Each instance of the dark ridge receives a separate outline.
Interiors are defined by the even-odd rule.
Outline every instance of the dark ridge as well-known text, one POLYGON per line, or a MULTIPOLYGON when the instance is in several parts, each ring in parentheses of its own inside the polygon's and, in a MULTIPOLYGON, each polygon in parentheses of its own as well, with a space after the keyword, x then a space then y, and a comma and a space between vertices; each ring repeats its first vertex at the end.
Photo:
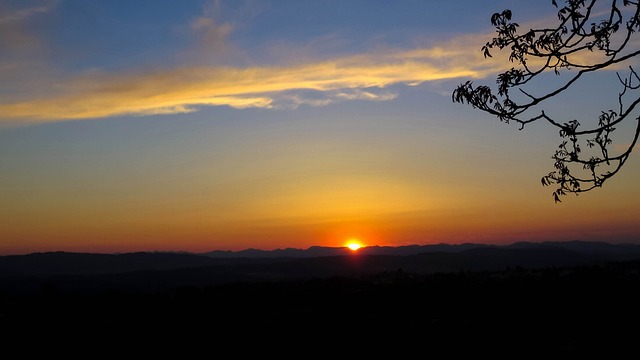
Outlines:
MULTIPOLYGON (((409 245, 396 247, 388 246, 370 246, 361 248, 358 253, 369 255, 413 255, 422 253, 439 252, 456 253, 472 249, 483 248, 528 249, 551 248, 557 248, 580 252, 616 256, 622 258, 640 255, 640 245, 634 244, 616 244, 601 242, 571 241, 563 242, 548 242, 519 242, 507 245, 495 245, 468 243, 460 244, 409 245)), ((299 249, 291 248, 271 250, 250 249, 239 251, 222 251, 218 250, 205 253, 203 255, 215 258, 239 258, 243 257, 254 258, 301 257, 336 256, 349 254, 350 250, 343 247, 328 247, 314 246, 307 249, 299 249)))
POLYGON ((302 249, 290 248, 270 250, 251 249, 247 249, 239 251, 227 251, 217 250, 205 253, 201 254, 214 258, 279 258, 283 257, 296 258, 302 258, 324 256, 333 256, 346 255, 351 251, 343 247, 331 247, 313 246, 307 249, 302 249))
MULTIPOLYGON (((331 352, 345 351, 345 342, 357 345, 352 349, 361 355, 387 352, 408 357, 419 350, 452 356, 498 355, 532 357, 592 355, 598 353, 620 359, 637 347, 637 334, 632 327, 640 321, 639 300, 640 260, 611 262, 563 267, 524 268, 519 267, 493 271, 465 271, 416 274, 400 268, 376 273, 388 265, 396 266, 397 256, 379 256, 290 259, 274 262, 233 265, 225 273, 224 266, 84 276, 60 276, 41 282, 35 292, 18 294, 0 291, 0 331, 7 349, 16 346, 22 341, 40 345, 43 338, 58 345, 72 339, 84 347, 111 348, 133 344, 145 348, 160 349, 219 346, 233 344, 241 338, 243 345, 265 352, 280 353, 300 348, 331 352), (309 277, 285 273, 294 265, 309 277), (326 266, 335 266, 334 275, 317 277, 311 274, 328 274, 326 266), (262 273, 278 274, 279 282, 262 273), (226 276, 228 281, 211 281, 226 276)), ((434 253, 403 257, 409 266, 413 261, 457 258, 457 254, 434 253)), ((493 260, 521 250, 479 249, 493 260)), ((467 260, 479 255, 472 249, 459 259, 464 266, 475 266, 467 260)))
MULTIPOLYGON (((267 257, 213 258, 201 255, 168 253, 133 253, 113 255, 69 253, 42 253, 20 256, 10 256, 0 257, 0 291, 30 293, 38 292, 44 284, 54 284, 57 288, 75 292, 96 292, 121 289, 140 292, 157 291, 182 286, 208 286, 241 281, 289 281, 337 276, 357 277, 400 270, 406 273, 418 275, 472 271, 499 271, 518 268, 536 269, 596 264, 604 262, 640 259, 637 246, 572 243, 548 243, 538 244, 518 243, 508 246, 458 246, 444 245, 429 249, 447 249, 451 251, 421 251, 413 247, 403 247, 396 249, 374 247, 376 255, 369 255, 365 252, 353 252, 340 248, 344 252, 336 256, 292 257, 267 257), (411 255, 386 255, 381 250, 407 253, 408 248, 418 253, 411 255)), ((309 249, 315 254, 332 253, 336 248, 318 248, 309 249)))
POLYGON ((0 277, 13 276, 80 274, 90 275, 143 270, 162 270, 189 267, 199 267, 214 264, 215 260, 201 255, 173 253, 151 252, 144 252, 117 254, 104 254, 57 252, 49 252, 24 255, 0 256, 0 277))
POLYGON ((640 245, 571 241, 567 242, 517 243, 503 246, 474 244, 448 245, 444 244, 418 246, 385 247, 375 246, 363 248, 354 253, 346 248, 324 247, 312 247, 305 250, 288 248, 269 251, 252 249, 236 252, 213 252, 202 254, 155 252, 145 252, 114 254, 71 253, 65 252, 37 253, 26 255, 0 256, 0 278, 25 277, 33 276, 48 277, 60 275, 92 275, 126 273, 141 271, 153 271, 218 267, 226 272, 247 276, 279 279, 284 278, 341 274, 347 271, 373 272, 393 270, 399 268, 418 273, 469 270, 498 270, 510 267, 570 266, 599 261, 620 261, 640 258, 640 245))

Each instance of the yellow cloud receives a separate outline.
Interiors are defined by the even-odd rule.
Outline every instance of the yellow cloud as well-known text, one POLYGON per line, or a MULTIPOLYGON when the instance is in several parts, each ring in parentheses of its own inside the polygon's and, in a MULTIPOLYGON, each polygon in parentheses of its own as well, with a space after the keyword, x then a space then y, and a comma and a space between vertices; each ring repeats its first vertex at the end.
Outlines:
POLYGON ((270 108, 287 92, 303 90, 326 92, 329 98, 315 101, 320 105, 339 100, 389 100, 395 98, 393 94, 378 94, 364 89, 381 88, 400 83, 413 85, 432 80, 482 76, 486 70, 460 64, 459 51, 445 56, 439 51, 431 52, 425 50, 385 54, 370 54, 347 57, 329 61, 284 67, 257 67, 245 68, 223 67, 188 67, 136 74, 116 74, 94 73, 78 76, 56 87, 57 92, 41 98, 29 98, 16 102, 0 104, 0 119, 27 119, 43 121, 95 118, 123 115, 142 115, 166 113, 181 113, 195 111, 195 106, 218 106, 223 105, 239 108, 253 107, 270 108))

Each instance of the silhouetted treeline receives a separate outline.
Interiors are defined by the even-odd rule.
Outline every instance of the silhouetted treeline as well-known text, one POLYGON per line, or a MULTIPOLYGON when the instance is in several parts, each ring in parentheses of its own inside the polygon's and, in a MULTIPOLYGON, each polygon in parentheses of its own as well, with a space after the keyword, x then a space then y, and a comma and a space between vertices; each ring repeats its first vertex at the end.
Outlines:
MULTIPOLYGON (((40 337, 61 336, 90 343, 115 335, 124 342, 151 338, 158 344, 174 342, 209 341, 219 345, 239 339, 252 343, 268 340, 287 347, 290 342, 327 349, 349 341, 361 342, 362 351, 398 347, 397 351, 420 349, 426 353, 445 350, 452 354, 486 353, 551 354, 592 354, 605 351, 610 354, 636 347, 640 322, 640 260, 564 267, 525 268, 516 267, 492 271, 462 271, 415 274, 403 268, 350 276, 311 277, 292 280, 235 281, 206 285, 173 283, 168 279, 161 280, 148 273, 137 273, 148 277, 148 281, 166 281, 164 286, 147 287, 143 290, 132 287, 95 286, 91 292, 68 285, 72 281, 101 283, 100 276, 43 280, 36 291, 0 292, 0 323, 4 338, 34 339, 40 337)), ((163 277, 170 277, 172 272, 161 272, 163 277)))

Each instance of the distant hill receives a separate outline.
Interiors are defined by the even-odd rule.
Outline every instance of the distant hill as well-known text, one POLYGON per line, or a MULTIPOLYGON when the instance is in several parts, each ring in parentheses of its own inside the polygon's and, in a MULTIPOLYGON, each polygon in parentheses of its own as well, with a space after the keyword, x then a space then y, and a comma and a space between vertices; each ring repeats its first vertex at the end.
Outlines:
POLYGON ((26 339, 30 345, 55 338, 58 345, 70 339, 82 344, 93 344, 95 349, 112 346, 114 335, 137 344, 147 336, 149 348, 179 343, 185 348, 199 344, 234 344, 240 338, 248 346, 268 338, 279 355, 288 343, 306 344, 305 349, 333 347, 330 352, 344 351, 343 339, 358 339, 356 350, 371 349, 379 355, 384 346, 394 354, 400 349, 411 349, 406 356, 422 351, 478 356, 479 349, 494 356, 501 351, 511 357, 535 351, 543 357, 549 354, 593 355, 594 344, 610 356, 612 349, 629 349, 620 358, 634 350, 638 334, 628 327, 640 321, 638 288, 640 284, 640 246, 578 242, 517 243, 503 246, 477 244, 388 247, 368 247, 355 252, 342 248, 317 247, 269 251, 253 250, 199 254, 150 252, 118 254, 91 254, 56 252, 0 257, 0 333, 8 347, 26 339), (331 335, 326 338, 314 336, 319 332, 331 335))
POLYGON ((49 252, 45 253, 36 253, 25 255, 0 256, 0 277, 13 276, 56 275, 81 274, 90 275, 116 273, 145 270, 164 270, 182 268, 200 267, 214 264, 216 261, 208 257, 191 254, 185 254, 154 252, 144 252, 117 254, 104 254, 57 252, 49 252))
MULTIPOLYGON (((365 255, 394 255, 401 256, 435 252, 456 253, 481 248, 529 250, 527 249, 563 249, 580 253, 596 255, 618 260, 632 259, 640 255, 640 245, 632 244, 615 244, 602 242, 569 241, 565 242, 519 242, 507 245, 493 245, 469 243, 459 244, 450 244, 414 245, 391 247, 393 246, 374 246, 364 247, 358 250, 358 254, 365 255)), ((291 248, 271 250, 248 249, 239 251, 223 251, 219 250, 203 253, 202 255, 214 258, 276 258, 280 257, 299 258, 305 258, 325 256, 339 256, 352 254, 352 251, 344 247, 328 247, 314 246, 307 249, 301 249, 291 248)))
MULTIPOLYGON (((305 258, 327 256, 335 256, 350 255, 354 252, 345 247, 331 247, 313 246, 306 249, 289 248, 270 250, 249 249, 238 251, 223 251, 219 250, 208 252, 201 254, 214 258, 276 258, 280 257, 299 258, 305 258)), ((427 252, 457 252, 480 247, 496 247, 491 245, 473 244, 462 244, 458 245, 444 244, 438 244, 434 245, 414 245, 391 247, 393 246, 374 246, 364 247, 358 250, 358 253, 364 255, 396 255, 400 256, 409 255, 414 255, 427 252)))
POLYGON ((407 273, 422 274, 441 272, 480 271, 492 271, 518 267, 525 268, 561 267, 610 261, 622 261, 640 259, 640 245, 623 245, 603 243, 573 241, 566 242, 518 243, 503 246, 475 244, 450 245, 446 244, 418 246, 384 247, 378 246, 366 247, 354 252, 345 248, 323 247, 311 247, 305 250, 289 249, 267 251, 252 249, 235 252, 215 251, 204 254, 145 252, 118 254, 99 254, 56 252, 0 257, 0 289, 18 284, 23 287, 48 281, 65 282, 76 288, 91 288, 101 284, 115 288, 121 285, 132 289, 157 288, 189 284, 199 286, 241 281, 272 281, 335 276, 360 276, 400 270, 407 273))

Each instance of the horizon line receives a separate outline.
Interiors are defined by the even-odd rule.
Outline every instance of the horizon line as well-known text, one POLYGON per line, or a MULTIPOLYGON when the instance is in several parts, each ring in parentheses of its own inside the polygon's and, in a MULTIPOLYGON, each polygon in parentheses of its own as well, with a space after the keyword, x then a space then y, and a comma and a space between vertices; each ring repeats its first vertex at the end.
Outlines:
MULTIPOLYGON (((150 253, 181 254, 204 255, 217 252, 231 254, 251 251, 266 252, 264 253, 289 250, 304 251, 308 251, 314 248, 337 249, 341 249, 350 250, 346 245, 337 246, 312 245, 306 248, 285 247, 283 248, 263 249, 251 247, 239 250, 222 249, 218 249, 203 251, 173 250, 150 250, 102 252, 80 251, 55 250, 30 252, 0 255, 0 257, 11 256, 23 256, 37 254, 47 254, 56 253, 79 254, 116 255, 150 253)), ((587 240, 554 240, 532 241, 517 241, 509 243, 500 244, 476 242, 452 243, 444 243, 444 242, 429 244, 387 245, 364 245, 360 249, 350 252, 360 252, 363 250, 371 248, 397 248, 420 247, 442 246, 442 245, 454 247, 458 246, 471 245, 490 247, 506 247, 518 244, 534 244, 557 243, 570 243, 575 242, 597 244, 622 245, 640 245, 640 244, 631 242, 621 242, 598 240, 599 241, 587 240)))

